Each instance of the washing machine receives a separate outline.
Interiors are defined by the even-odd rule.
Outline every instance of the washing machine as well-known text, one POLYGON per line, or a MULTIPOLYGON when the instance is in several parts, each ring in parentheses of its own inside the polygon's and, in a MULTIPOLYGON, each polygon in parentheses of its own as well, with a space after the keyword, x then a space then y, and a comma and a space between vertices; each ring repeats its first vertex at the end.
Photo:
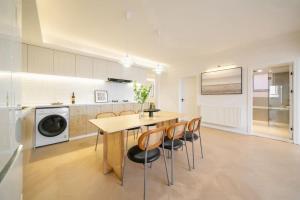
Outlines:
POLYGON ((37 109, 36 107, 35 118, 35 128, 36 132, 35 143, 35 147, 39 147, 52 144, 68 141, 69 139, 69 107, 38 107, 37 109))

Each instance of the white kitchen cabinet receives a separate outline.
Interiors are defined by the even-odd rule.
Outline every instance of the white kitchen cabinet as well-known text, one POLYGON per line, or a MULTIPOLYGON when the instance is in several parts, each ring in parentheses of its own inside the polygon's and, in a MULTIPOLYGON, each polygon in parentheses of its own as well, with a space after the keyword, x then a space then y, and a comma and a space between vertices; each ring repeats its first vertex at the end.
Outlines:
POLYGON ((28 45, 23 43, 22 46, 22 72, 28 72, 28 45))
POLYGON ((108 80, 106 79, 110 76, 108 76, 108 72, 110 65, 111 62, 109 61, 97 59, 94 59, 93 62, 93 78, 97 79, 108 80))
POLYGON ((109 62, 108 75, 109 78, 127 79, 124 73, 124 67, 120 64, 116 62, 109 62))
POLYGON ((32 73, 47 74, 53 74, 53 54, 54 54, 53 50, 45 48, 29 45, 28 46, 28 72, 32 73))
POLYGON ((54 74, 56 75, 67 76, 71 76, 75 77, 76 72, 75 67, 75 55, 73 54, 60 51, 54 51, 54 74))
POLYGON ((93 59, 89 57, 78 55, 76 57, 76 75, 77 77, 88 78, 93 78, 93 59))

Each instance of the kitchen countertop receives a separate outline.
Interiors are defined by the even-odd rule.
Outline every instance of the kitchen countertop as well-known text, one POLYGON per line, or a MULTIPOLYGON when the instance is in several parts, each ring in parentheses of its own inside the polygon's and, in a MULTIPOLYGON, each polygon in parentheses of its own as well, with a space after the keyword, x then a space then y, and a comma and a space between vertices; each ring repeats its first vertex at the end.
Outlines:
POLYGON ((23 110, 25 108, 35 108, 48 107, 52 108, 50 107, 62 107, 66 106, 70 107, 77 106, 95 106, 108 105, 112 105, 129 104, 134 104, 138 102, 109 102, 105 103, 86 103, 70 104, 61 104, 57 105, 45 104, 34 104, 22 105, 23 110))

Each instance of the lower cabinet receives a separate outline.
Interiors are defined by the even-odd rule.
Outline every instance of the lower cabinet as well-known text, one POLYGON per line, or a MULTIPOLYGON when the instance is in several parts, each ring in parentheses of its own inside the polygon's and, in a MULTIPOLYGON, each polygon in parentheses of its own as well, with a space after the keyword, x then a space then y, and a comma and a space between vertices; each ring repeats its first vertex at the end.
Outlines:
POLYGON ((87 134, 96 132, 98 131, 97 127, 90 123, 88 120, 93 119, 95 119, 97 114, 101 112, 101 106, 95 105, 89 105, 86 107, 87 115, 87 128, 86 132, 87 134))
POLYGON ((69 128, 70 138, 73 138, 79 136, 83 136, 87 134, 94 133, 95 133, 99 130, 94 125, 89 122, 90 119, 95 119, 97 114, 99 113, 106 112, 114 112, 118 114, 122 111, 127 111, 132 110, 136 112, 137 112, 138 108, 138 104, 134 103, 125 103, 123 104, 116 104, 94 105, 90 105, 74 106, 70 106, 70 117, 69 128))
POLYGON ((71 138, 77 136, 86 134, 87 128, 87 117, 86 106, 70 106, 70 116, 69 129, 69 133, 71 138))

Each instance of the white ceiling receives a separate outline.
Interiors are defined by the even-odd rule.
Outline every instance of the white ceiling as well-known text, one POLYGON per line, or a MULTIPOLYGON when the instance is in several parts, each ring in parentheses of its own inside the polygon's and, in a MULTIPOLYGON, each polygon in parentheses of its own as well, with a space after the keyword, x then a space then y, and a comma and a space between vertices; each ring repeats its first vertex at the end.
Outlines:
MULTIPOLYGON (((146 58, 171 65, 176 65, 177 62, 183 63, 191 58, 199 57, 213 54, 225 50, 249 44, 281 35, 300 30, 300 0, 185 0, 75 0, 36 0, 43 38, 59 43, 66 41, 83 46, 119 52, 146 58), (127 10, 129 14, 129 20, 125 20, 127 10)), ((32 37, 32 27, 29 31, 25 29, 23 33, 24 37, 32 37)))

